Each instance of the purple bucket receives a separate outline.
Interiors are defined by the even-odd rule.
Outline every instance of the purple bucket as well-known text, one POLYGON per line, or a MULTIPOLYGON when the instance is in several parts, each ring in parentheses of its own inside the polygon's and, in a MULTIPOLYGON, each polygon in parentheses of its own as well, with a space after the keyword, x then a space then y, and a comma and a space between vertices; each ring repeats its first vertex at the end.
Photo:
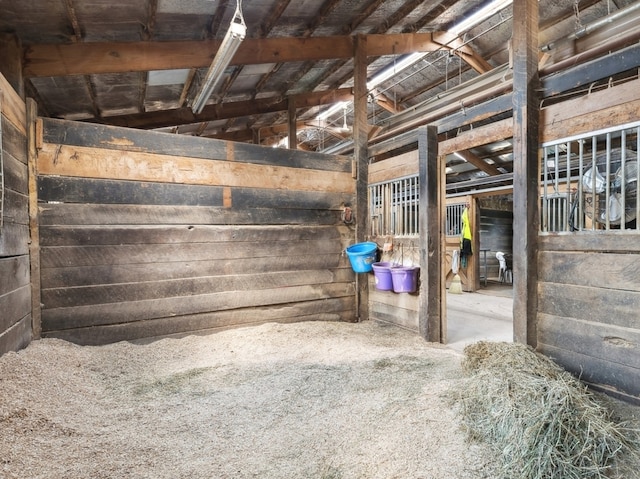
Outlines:
POLYGON ((397 266, 390 269, 391 273, 394 292, 399 293, 403 292, 412 293, 417 290, 417 280, 419 267, 410 266, 412 267, 397 266))
POLYGON ((375 284, 376 289, 384 291, 390 291, 393 289, 393 285, 391 273, 391 269, 392 263, 388 262, 377 262, 372 264, 374 274, 375 284))

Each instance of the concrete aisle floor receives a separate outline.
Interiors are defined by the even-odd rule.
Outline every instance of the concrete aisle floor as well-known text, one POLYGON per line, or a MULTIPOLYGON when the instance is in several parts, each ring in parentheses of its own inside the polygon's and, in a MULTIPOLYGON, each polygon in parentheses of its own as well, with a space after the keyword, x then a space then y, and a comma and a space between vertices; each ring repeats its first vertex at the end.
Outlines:
POLYGON ((513 291, 512 286, 490 281, 475 293, 452 294, 447 291, 446 297, 447 315, 447 347, 461 352, 467 344, 483 340, 513 342, 513 322, 512 318, 513 300, 513 291))

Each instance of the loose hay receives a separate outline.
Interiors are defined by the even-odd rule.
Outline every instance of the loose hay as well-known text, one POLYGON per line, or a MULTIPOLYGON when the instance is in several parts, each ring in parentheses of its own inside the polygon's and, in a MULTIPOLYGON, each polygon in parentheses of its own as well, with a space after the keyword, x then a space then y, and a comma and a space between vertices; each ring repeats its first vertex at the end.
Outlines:
MULTIPOLYGON (((462 368, 468 377, 460 391, 463 420, 471 438, 485 442, 495 449, 501 460, 500 472, 503 478, 542 479, 551 478, 582 479, 611 477, 618 456, 626 454, 637 456, 640 443, 638 431, 628 428, 625 424, 612 422, 610 413, 580 381, 544 356, 523 345, 508 343, 481 342, 465 347, 462 368)), ((625 477, 639 477, 636 472, 625 477)))

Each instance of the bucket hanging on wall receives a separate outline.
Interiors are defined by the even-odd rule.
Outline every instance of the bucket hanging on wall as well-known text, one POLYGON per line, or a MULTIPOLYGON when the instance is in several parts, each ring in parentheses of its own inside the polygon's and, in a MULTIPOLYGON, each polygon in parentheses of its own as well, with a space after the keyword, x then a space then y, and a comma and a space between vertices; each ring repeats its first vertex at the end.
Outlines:
POLYGON ((399 293, 403 292, 412 293, 417 290, 417 283, 419 267, 413 266, 397 266, 391 268, 391 273, 394 292, 399 293))
POLYGON ((353 270, 357 273, 364 273, 372 271, 372 265, 377 259, 377 251, 378 245, 374 242, 365 242, 361 243, 357 243, 347 247, 346 252, 351 264, 353 270))
POLYGON ((384 291, 391 291, 393 287, 391 272, 392 263, 388 262, 377 262, 372 264, 374 274, 375 284, 376 289, 384 291))

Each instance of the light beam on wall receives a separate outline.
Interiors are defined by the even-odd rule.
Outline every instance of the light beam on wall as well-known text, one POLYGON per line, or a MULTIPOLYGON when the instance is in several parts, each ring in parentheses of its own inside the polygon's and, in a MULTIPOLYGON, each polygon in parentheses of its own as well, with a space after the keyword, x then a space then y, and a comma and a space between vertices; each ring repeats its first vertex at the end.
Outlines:
POLYGON ((208 70, 205 78, 195 98, 192 103, 191 108, 194 114, 199 114, 203 109, 206 103, 221 81, 225 71, 246 35, 247 28, 242 15, 241 4, 241 0, 238 0, 236 10, 232 19, 228 30, 208 70))

